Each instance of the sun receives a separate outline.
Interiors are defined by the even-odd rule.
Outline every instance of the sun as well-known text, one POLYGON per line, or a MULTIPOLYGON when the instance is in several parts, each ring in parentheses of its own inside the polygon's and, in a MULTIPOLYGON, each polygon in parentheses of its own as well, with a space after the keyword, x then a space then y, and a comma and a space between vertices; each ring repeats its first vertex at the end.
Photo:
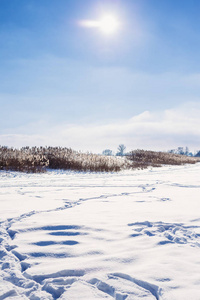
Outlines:
POLYGON ((79 24, 84 27, 92 28, 96 28, 97 29, 101 32, 106 35, 112 35, 118 32, 118 31, 120 27, 120 23, 117 17, 113 14, 103 14, 99 19, 95 20, 82 20, 79 24))
POLYGON ((113 34, 117 32, 119 28, 119 23, 117 19, 114 15, 108 14, 109 15, 104 15, 98 22, 98 28, 99 28, 101 32, 107 35, 113 34))

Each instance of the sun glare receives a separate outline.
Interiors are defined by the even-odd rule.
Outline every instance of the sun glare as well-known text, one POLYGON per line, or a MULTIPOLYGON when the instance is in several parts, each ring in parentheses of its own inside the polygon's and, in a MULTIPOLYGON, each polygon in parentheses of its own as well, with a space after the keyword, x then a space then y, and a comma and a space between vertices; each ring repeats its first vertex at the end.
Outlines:
POLYGON ((116 17, 112 15, 106 15, 102 17, 99 21, 99 26, 98 26, 101 31, 105 34, 112 34, 116 32, 117 32, 117 31, 119 27, 119 22, 118 22, 116 17))
POLYGON ((120 26, 120 24, 116 16, 115 16, 111 14, 105 14, 107 15, 103 15, 100 19, 96 20, 85 20, 80 22, 80 24, 81 26, 91 28, 95 28, 99 29, 102 33, 106 35, 110 35, 115 34, 118 30, 120 26))

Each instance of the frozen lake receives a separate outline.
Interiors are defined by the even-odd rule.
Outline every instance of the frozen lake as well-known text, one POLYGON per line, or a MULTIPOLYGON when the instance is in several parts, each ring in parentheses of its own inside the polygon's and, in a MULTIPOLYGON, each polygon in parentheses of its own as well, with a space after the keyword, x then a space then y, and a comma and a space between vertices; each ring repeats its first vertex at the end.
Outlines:
POLYGON ((90 300, 101 299, 131 300, 136 299, 183 300, 200 300, 200 164, 192 165, 166 167, 116 173, 81 173, 62 171, 52 171, 42 174, 28 174, 0 171, 0 219, 1 223, 0 234, 1 247, 0 252, 0 299, 29 299, 33 300, 46 299, 90 300))

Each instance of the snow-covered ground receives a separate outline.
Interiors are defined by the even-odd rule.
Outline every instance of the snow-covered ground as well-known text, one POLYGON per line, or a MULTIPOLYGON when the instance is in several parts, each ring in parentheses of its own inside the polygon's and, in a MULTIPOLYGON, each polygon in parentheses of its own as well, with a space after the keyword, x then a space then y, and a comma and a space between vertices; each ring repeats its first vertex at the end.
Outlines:
POLYGON ((138 299, 181 300, 200 300, 200 164, 181 166, 157 168, 153 169, 107 174, 64 172, 56 172, 52 171, 44 174, 26 174, 0 171, 0 239, 1 243, 0 256, 0 299, 57 299, 80 300, 111 299, 124 300, 138 299))

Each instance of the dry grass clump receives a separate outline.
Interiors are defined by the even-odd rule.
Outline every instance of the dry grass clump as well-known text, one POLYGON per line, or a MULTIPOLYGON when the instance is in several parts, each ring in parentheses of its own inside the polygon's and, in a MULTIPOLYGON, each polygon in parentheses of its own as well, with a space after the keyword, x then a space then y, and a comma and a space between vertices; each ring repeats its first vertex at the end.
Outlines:
POLYGON ((163 165, 179 165, 187 163, 195 163, 200 160, 200 158, 188 157, 187 156, 169 153, 140 150, 135 150, 131 152, 125 157, 104 156, 95 154, 78 152, 69 148, 55 147, 24 147, 20 149, 17 149, 5 147, 0 147, 0 170, 7 170, 27 172, 43 172, 47 169, 59 169, 80 171, 103 172, 114 172, 127 169, 142 169, 151 166, 157 167, 163 165))
POLYGON ((49 168, 53 169, 57 169, 74 170, 81 171, 104 172, 113 172, 120 171, 124 166, 124 160, 119 159, 115 157, 102 156, 95 154, 78 152, 68 148, 54 147, 48 147, 46 155, 49 161, 49 168))
POLYGON ((169 153, 163 152, 159 152, 143 150, 135 150, 130 152, 128 156, 127 156, 129 160, 131 160, 133 169, 134 168, 145 168, 149 166, 158 167, 159 167, 163 165, 176 165, 191 164, 195 164, 195 163, 200 161, 200 159, 199 159, 195 157, 190 157, 183 155, 169 153))
POLYGON ((0 170, 9 170, 27 172, 40 172, 44 171, 48 168, 53 169, 59 169, 70 170, 83 171, 106 172, 114 172, 119 171, 125 167, 125 160, 115 157, 110 157, 87 153, 88 154, 81 153, 73 150, 69 148, 55 147, 25 147, 18 150, 16 149, 5 147, 0 147, 0 170))
POLYGON ((20 150, 4 147, 0 147, 0 170, 9 170, 27 172, 41 172, 45 169, 48 164, 48 161, 46 157, 36 148, 31 148, 27 147, 20 150))

